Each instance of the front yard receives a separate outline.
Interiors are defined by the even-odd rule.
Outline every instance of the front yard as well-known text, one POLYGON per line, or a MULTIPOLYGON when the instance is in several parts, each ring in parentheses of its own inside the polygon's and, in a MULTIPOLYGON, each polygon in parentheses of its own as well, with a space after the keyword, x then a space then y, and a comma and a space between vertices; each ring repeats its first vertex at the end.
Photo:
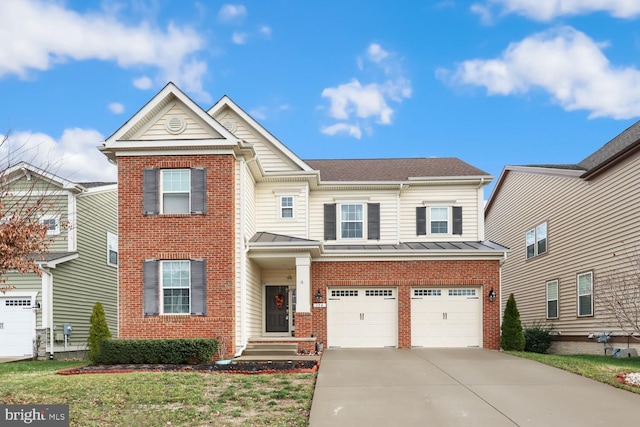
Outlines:
POLYGON ((555 355, 520 352, 511 352, 510 350, 509 354, 530 359, 590 378, 594 380, 640 394, 640 387, 628 385, 616 381, 618 374, 623 373, 640 372, 640 357, 630 358, 614 358, 610 356, 582 355, 555 355))
POLYGON ((0 404, 69 404, 71 426, 307 426, 316 374, 263 374, 251 375, 185 372, 147 372, 120 374, 93 374, 64 376, 55 374, 57 370, 77 366, 79 362, 42 362, 0 363, 0 404))

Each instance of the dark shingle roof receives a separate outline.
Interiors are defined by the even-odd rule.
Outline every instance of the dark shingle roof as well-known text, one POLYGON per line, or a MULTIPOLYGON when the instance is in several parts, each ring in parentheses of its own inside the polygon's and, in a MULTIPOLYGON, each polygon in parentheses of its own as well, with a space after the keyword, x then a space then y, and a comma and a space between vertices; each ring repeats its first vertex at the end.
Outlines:
POLYGON ((449 177, 472 176, 490 176, 487 173, 456 158, 394 158, 390 159, 357 159, 323 160, 304 160, 308 165, 315 169, 320 171, 320 176, 323 181, 405 181, 410 177, 449 177))
POLYGON ((603 166, 612 161, 632 148, 640 142, 640 121, 638 121, 620 134, 611 140, 599 149, 581 161, 579 165, 590 172, 591 174, 592 170, 599 169, 603 166))
POLYGON ((540 168, 562 169, 569 170, 574 170, 583 171, 586 169, 585 168, 577 164, 532 164, 530 165, 525 165, 525 167, 540 168))
POLYGON ((115 182, 85 182, 84 183, 78 183, 86 188, 91 188, 105 186, 118 184, 115 182))

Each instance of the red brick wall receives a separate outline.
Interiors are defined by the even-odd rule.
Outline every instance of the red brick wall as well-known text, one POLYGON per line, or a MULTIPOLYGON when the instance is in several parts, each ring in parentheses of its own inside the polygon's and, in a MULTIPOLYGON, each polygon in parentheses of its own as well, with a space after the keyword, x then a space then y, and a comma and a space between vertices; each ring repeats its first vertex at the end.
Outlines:
MULTIPOLYGON (((393 286, 398 288, 398 347, 403 348, 411 348, 411 336, 410 289, 416 286, 482 286, 483 326, 483 348, 499 349, 500 325, 500 313, 498 300, 489 303, 487 295, 491 287, 499 296, 499 261, 413 261, 321 262, 311 263, 312 295, 320 290, 326 303, 327 287, 332 286, 348 287, 353 286, 393 286)), ((313 333, 327 346, 327 331, 326 308, 312 308, 313 318, 313 333)))
POLYGON ((173 338, 177 337, 194 338, 200 337, 213 338, 222 337, 226 342, 228 356, 234 352, 235 308, 235 162, 231 155, 190 155, 186 156, 135 156, 118 158, 119 205, 119 314, 121 338, 173 338), (207 316, 174 315, 158 316, 143 316, 143 303, 142 266, 145 259, 206 259, 207 301, 207 316), (144 168, 188 168, 193 167, 206 167, 207 189, 207 213, 203 215, 143 215, 142 177, 144 168))

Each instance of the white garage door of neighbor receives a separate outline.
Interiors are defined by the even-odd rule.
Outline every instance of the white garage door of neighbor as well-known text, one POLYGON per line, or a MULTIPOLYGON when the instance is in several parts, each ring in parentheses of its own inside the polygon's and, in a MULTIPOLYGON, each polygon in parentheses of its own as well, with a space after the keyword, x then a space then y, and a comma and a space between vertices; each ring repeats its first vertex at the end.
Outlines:
POLYGON ((397 292, 395 288, 352 288, 350 289, 329 289, 329 295, 327 305, 327 347, 358 348, 397 347, 397 292))
POLYGON ((413 347, 472 347, 481 345, 482 315, 481 298, 481 288, 414 288, 411 292, 411 343, 413 347))
POLYGON ((1 297, 0 302, 0 357, 14 357, 31 356, 33 349, 33 339, 35 335, 35 315, 32 309, 31 301, 31 297, 1 297))

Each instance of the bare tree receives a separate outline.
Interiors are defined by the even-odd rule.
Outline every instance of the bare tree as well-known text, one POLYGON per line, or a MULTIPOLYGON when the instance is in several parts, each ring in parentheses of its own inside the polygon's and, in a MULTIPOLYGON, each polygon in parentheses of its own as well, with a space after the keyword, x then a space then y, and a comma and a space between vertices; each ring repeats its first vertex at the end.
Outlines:
POLYGON ((618 325, 623 331, 636 340, 640 340, 640 253, 636 247, 630 248, 625 247, 624 252, 612 254, 615 259, 610 269, 597 274, 595 282, 597 291, 597 297, 596 301, 604 318, 608 318, 613 323, 618 325))
POLYGON ((40 220, 43 215, 55 209, 48 193, 41 188, 35 192, 36 180, 23 180, 19 179, 28 177, 28 170, 19 166, 29 163, 20 158, 28 152, 23 147, 11 147, 9 135, 3 135, 0 141, 0 148, 2 148, 2 158, 0 158, 0 283, 6 282, 6 273, 13 271, 21 273, 31 272, 41 275, 37 263, 47 254, 53 239, 47 235, 50 225, 40 220))

